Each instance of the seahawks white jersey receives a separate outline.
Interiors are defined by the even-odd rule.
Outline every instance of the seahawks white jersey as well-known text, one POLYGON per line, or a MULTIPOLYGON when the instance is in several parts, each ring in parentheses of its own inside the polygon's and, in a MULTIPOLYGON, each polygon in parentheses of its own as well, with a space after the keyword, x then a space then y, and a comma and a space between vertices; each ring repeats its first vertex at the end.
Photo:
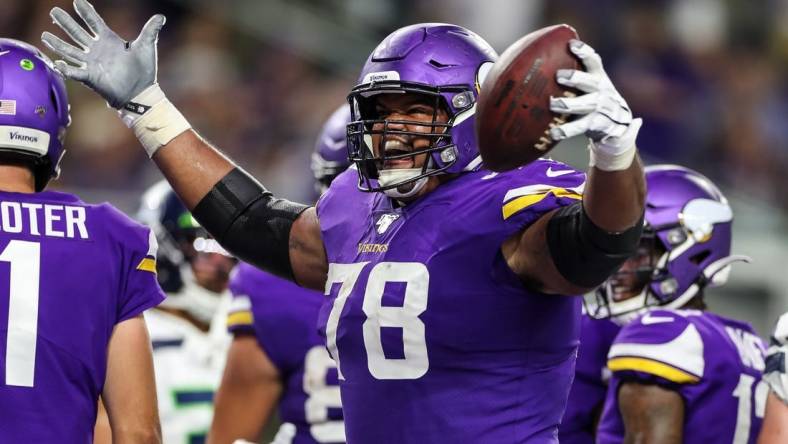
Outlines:
POLYGON ((774 393, 788 405, 788 312, 780 317, 773 333, 770 338, 770 342, 768 352, 766 359, 766 369, 764 373, 764 378, 767 382, 774 393))
POLYGON ((194 444, 203 443, 211 424, 213 413, 213 397, 221 379, 229 341, 215 335, 216 330, 212 328, 213 334, 200 331, 190 323, 178 317, 160 310, 149 310, 145 315, 152 342, 159 411, 162 430, 163 442, 169 444, 194 444))

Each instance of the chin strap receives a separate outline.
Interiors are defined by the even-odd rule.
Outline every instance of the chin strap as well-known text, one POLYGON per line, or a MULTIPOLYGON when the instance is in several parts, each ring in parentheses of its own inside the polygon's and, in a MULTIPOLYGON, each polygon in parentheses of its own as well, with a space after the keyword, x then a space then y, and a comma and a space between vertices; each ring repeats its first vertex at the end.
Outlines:
MULTIPOLYGON (((412 179, 424 173, 421 168, 408 168, 406 169, 386 169, 379 171, 379 176, 378 181, 379 185, 383 187, 408 180, 412 179)), ((423 177, 413 182, 383 191, 383 193, 389 197, 396 199, 406 198, 414 196, 425 186, 428 181, 428 177, 423 177)), ((429 169, 425 172, 429 173, 434 170, 429 169)))

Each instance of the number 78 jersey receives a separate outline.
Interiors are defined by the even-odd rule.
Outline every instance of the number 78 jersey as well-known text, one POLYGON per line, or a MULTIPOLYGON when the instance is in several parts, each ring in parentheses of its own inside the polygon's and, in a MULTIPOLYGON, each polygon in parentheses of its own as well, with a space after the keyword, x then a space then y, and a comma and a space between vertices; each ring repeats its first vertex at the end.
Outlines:
POLYGON ((382 193, 361 193, 356 189, 357 173, 352 169, 337 178, 318 204, 318 215, 330 265, 326 286, 327 302, 322 305, 319 322, 330 353, 338 364, 347 442, 409 443, 502 442, 553 443, 573 374, 579 328, 579 299, 570 297, 550 296, 527 290, 506 264, 500 252, 502 242, 551 210, 577 201, 584 176, 554 161, 539 161, 522 169, 500 174, 483 171, 467 173, 444 184, 412 204, 398 208, 382 193))

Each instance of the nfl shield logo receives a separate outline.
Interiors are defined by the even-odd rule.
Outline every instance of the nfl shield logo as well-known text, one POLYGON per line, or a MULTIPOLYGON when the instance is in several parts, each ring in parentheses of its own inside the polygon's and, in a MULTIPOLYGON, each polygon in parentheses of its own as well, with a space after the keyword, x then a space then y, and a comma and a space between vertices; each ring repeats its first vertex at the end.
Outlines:
POLYGON ((392 223, 400 217, 398 214, 384 214, 377 220, 376 225, 376 230, 378 234, 382 234, 386 232, 386 231, 392 223))

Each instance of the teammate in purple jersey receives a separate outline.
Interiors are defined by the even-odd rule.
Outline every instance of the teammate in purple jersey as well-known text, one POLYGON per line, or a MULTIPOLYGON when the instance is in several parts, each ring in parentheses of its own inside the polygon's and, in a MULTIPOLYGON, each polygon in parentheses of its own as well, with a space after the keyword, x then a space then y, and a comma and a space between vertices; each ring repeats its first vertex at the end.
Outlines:
POLYGON ((749 324, 705 311, 703 291, 706 287, 724 285, 733 262, 748 258, 731 254, 732 211, 726 199, 714 184, 695 171, 672 165, 657 165, 646 168, 647 191, 646 226, 639 250, 598 290, 596 301, 590 304, 588 312, 595 316, 613 316, 625 325, 615 339, 608 354, 608 367, 612 372, 607 399, 597 435, 597 443, 643 442, 662 443, 754 443, 761 425, 768 388, 761 378, 764 367, 764 345, 749 324))
MULTIPOLYGON (((322 339, 317 332, 318 311, 324 299, 321 293, 306 289, 245 264, 241 264, 232 279, 230 287, 234 297, 227 320, 228 329, 234 335, 221 387, 217 395, 214 419, 208 443, 228 443, 238 438, 259 442, 261 432, 269 420, 274 407, 278 407, 279 419, 285 423, 277 435, 277 444, 294 443, 334 443, 345 442, 336 365, 327 352, 322 339)), ((311 164, 318 193, 325 191, 336 176, 348 167, 345 132, 350 118, 349 106, 345 104, 336 110, 326 122, 317 140, 311 164)))
POLYGON ((566 410, 559 429, 559 441, 563 444, 595 444, 596 430, 602 411, 607 390, 610 373, 606 366, 607 354, 612 343, 620 329, 619 325, 607 319, 594 319, 584 314, 581 321, 580 343, 578 350, 574 380, 569 393, 566 410))
POLYGON ((329 295, 319 315, 329 350, 338 364, 347 439, 351 442, 555 442, 573 373, 580 318, 579 299, 564 296, 584 293, 600 284, 634 252, 641 232, 645 183, 634 143, 642 120, 636 119, 604 71, 599 55, 585 43, 573 39, 568 49, 579 58, 587 70, 558 70, 555 81, 586 93, 575 98, 551 98, 551 110, 577 115, 575 120, 549 129, 556 141, 582 134, 591 137, 589 178, 557 162, 541 160, 503 174, 483 170, 474 132, 474 116, 479 87, 497 55, 484 40, 461 26, 419 23, 393 32, 373 51, 349 97, 353 122, 348 127, 349 154, 356 168, 339 176, 315 208, 278 199, 192 131, 188 123, 156 84, 156 41, 164 16, 153 16, 134 43, 121 40, 85 0, 75 0, 75 6, 94 36, 57 8, 52 15, 79 48, 46 33, 42 38, 50 47, 79 66, 56 62, 67 76, 84 83, 115 106, 197 219, 228 249, 244 261, 329 295))
POLYGON ((156 282, 155 267, 156 244, 150 230, 134 222, 108 204, 88 205, 74 195, 44 190, 50 179, 58 176, 65 132, 71 120, 64 82, 47 57, 34 47, 12 39, 0 39, 0 334, 0 368, 4 377, 0 386, 0 441, 11 443, 92 443, 99 396, 104 400, 113 427, 117 427, 116 442, 160 443, 153 370, 146 327, 141 312, 161 302, 164 297, 156 282))
POLYGON ((227 443, 238 437, 258 442, 263 427, 269 419, 275 406, 278 410, 280 420, 295 426, 295 433, 286 442, 299 443, 345 443, 340 396, 335 363, 327 353, 322 339, 317 333, 317 315, 324 298, 320 293, 301 288, 290 282, 261 271, 247 264, 241 264, 231 282, 234 298, 228 317, 228 327, 235 337, 229 356, 222 387, 217 397, 217 412, 208 442, 227 443), (226 419, 223 431, 219 422, 222 417, 226 419), (235 360, 244 365, 233 366, 235 360))

